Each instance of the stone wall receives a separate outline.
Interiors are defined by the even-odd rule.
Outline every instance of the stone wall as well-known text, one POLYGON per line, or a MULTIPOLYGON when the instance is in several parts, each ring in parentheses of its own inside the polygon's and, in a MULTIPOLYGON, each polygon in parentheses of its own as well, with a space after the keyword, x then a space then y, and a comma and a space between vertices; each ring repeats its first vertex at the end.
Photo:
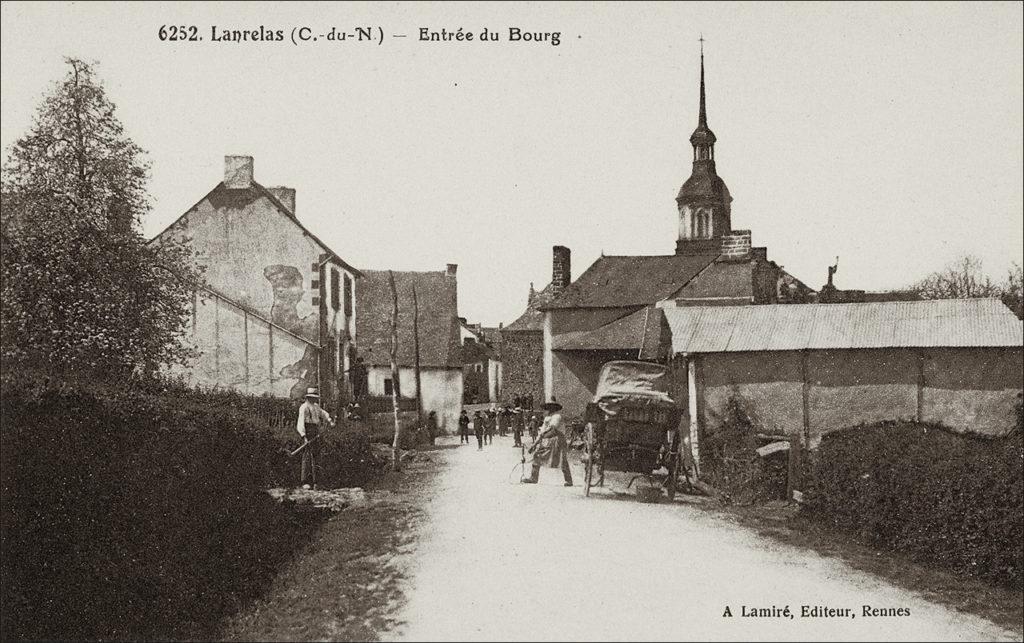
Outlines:
POLYGON ((508 401, 517 396, 532 395, 536 404, 543 400, 544 383, 543 378, 543 334, 540 330, 528 332, 503 332, 502 365, 502 402, 508 401))

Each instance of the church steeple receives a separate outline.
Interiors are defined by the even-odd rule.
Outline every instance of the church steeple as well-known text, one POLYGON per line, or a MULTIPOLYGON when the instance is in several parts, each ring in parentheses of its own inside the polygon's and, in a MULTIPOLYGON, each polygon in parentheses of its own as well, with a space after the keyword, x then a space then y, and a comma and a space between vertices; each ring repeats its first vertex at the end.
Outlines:
POLYGON ((694 149, 694 161, 703 160, 714 160, 714 145, 716 137, 707 124, 706 96, 703 45, 704 40, 702 36, 701 37, 699 108, 698 125, 691 136, 690 141, 694 149))
POLYGON ((699 103, 698 124, 689 139, 693 149, 693 165, 691 175, 682 186, 676 199, 679 216, 679 233, 676 249, 677 254, 692 254, 718 252, 720 237, 731 231, 731 196, 724 182, 716 173, 714 155, 715 135, 708 126, 707 118, 703 40, 701 35, 699 103))

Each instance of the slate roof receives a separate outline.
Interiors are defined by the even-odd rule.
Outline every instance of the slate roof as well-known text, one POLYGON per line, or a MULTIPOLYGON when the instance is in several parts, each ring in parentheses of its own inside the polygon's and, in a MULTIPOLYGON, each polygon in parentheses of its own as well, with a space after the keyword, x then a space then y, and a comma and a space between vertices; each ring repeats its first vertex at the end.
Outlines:
POLYGON ((502 332, 543 332, 544 316, 539 308, 548 304, 552 301, 554 297, 552 285, 549 283, 545 288, 540 291, 535 293, 532 301, 528 302, 528 307, 521 316, 507 326, 502 329, 502 332))
POLYGON ((553 336, 552 341, 552 349, 561 351, 624 350, 637 350, 637 359, 661 359, 663 348, 667 346, 669 337, 669 330, 661 308, 653 306, 647 306, 633 313, 593 330, 585 331, 574 331, 553 336))
POLYGON ((722 307, 689 306, 663 309, 671 332, 672 350, 676 353, 694 353, 824 349, 975 347, 1023 347, 1024 343, 1024 323, 998 299, 968 299, 837 304, 765 305, 722 307))
POLYGON ((693 255, 624 256, 602 256, 573 282, 554 300, 537 308, 541 310, 565 308, 600 308, 648 305, 664 299, 675 293, 713 262, 718 253, 693 255))
POLYGON ((701 199, 705 199, 719 202, 728 203, 733 200, 725 183, 716 173, 713 161, 696 161, 693 165, 693 170, 691 175, 681 187, 676 200, 683 202, 701 199))
MULTIPOLYGON (((457 281, 455 275, 447 275, 445 271, 427 272, 394 271, 399 308, 398 325, 398 361, 400 366, 412 367, 415 363, 412 290, 415 285, 419 311, 420 365, 424 367, 462 368, 459 322, 457 308, 457 281)), ((356 344, 360 354, 369 366, 390 366, 390 349, 392 298, 387 271, 365 270, 356 290, 356 344)))

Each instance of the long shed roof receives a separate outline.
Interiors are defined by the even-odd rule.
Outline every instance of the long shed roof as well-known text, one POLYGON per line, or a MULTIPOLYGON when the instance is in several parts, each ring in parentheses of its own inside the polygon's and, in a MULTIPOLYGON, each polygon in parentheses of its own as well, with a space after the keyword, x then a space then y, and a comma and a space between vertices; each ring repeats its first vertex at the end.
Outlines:
POLYGON ((673 353, 746 352, 754 351, 912 347, 1024 347, 1024 324, 999 299, 968 299, 837 304, 763 305, 711 307, 688 306, 663 309, 671 332, 673 353))

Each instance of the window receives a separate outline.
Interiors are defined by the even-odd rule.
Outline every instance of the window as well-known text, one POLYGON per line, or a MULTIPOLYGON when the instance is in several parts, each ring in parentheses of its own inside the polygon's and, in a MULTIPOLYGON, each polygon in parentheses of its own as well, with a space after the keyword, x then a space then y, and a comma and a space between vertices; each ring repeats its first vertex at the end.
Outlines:
POLYGON ((394 389, 393 380, 390 378, 386 378, 384 381, 384 393, 386 396, 390 396, 394 394, 394 389))
POLYGON ((350 276, 346 273, 344 276, 344 313, 346 317, 351 318, 352 316, 353 298, 352 287, 353 285, 350 276))
POLYGON ((482 373, 483 371, 483 364, 479 363, 478 363, 474 365, 474 371, 477 373, 482 373))
POLYGON ((709 238, 711 235, 711 212, 707 209, 702 208, 694 213, 694 227, 695 229, 694 238, 709 238))
POLYGON ((331 282, 330 287, 331 305, 332 309, 336 311, 339 310, 340 304, 340 298, 339 294, 340 286, 340 275, 337 269, 331 268, 331 282))

